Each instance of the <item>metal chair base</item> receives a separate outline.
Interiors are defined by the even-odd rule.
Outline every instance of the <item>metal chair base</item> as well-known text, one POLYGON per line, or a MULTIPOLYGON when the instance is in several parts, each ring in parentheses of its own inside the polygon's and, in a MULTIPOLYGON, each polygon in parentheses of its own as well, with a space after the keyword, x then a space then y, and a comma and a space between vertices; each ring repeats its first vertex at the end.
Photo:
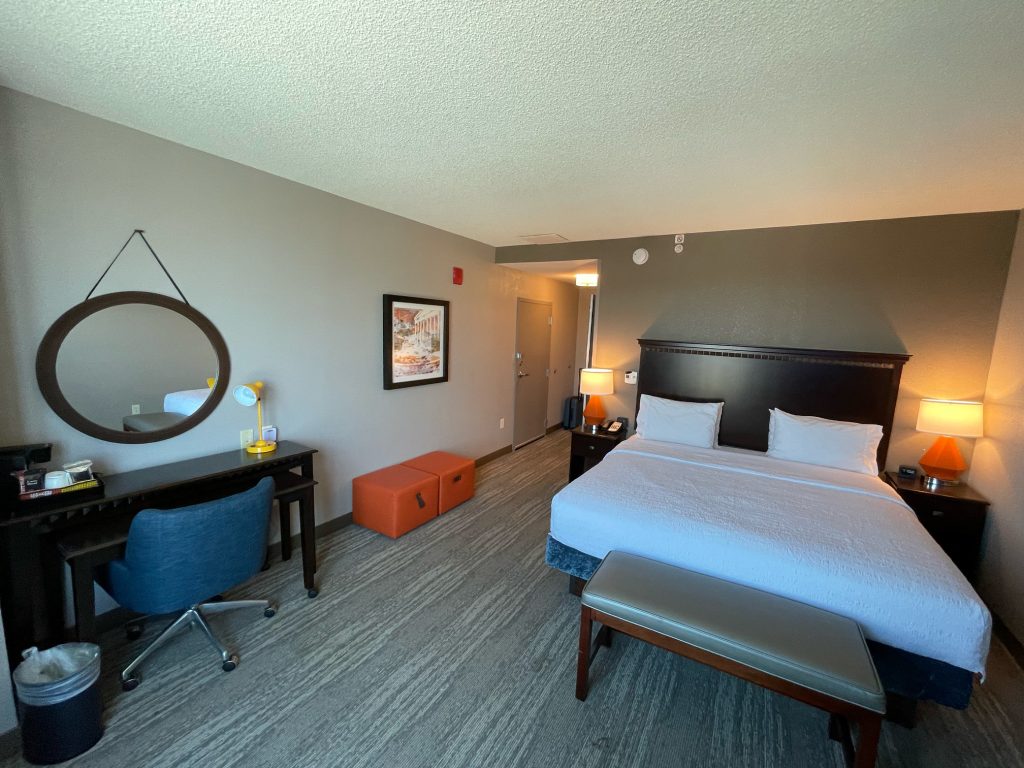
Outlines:
POLYGON ((228 650, 215 635, 205 616, 237 609, 252 608, 263 608, 265 617, 272 617, 276 612, 269 600, 237 600, 200 603, 190 607, 162 631, 121 673, 122 688, 127 691, 139 686, 140 678, 136 670, 152 653, 167 643, 184 628, 198 627, 220 655, 222 670, 227 671, 235 670, 240 658, 228 650))

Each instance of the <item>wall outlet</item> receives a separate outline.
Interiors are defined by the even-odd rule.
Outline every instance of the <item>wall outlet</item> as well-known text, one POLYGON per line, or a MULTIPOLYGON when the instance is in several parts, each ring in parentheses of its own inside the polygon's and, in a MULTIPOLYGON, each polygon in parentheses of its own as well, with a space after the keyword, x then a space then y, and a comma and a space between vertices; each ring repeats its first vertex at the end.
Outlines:
POLYGON ((240 431, 240 448, 246 448, 254 442, 254 429, 246 429, 240 431))
POLYGON ((131 415, 139 415, 141 412, 141 408, 140 404, 131 404, 131 415))
POLYGON ((505 419, 500 417, 499 422, 499 429, 504 429, 505 427, 505 419))

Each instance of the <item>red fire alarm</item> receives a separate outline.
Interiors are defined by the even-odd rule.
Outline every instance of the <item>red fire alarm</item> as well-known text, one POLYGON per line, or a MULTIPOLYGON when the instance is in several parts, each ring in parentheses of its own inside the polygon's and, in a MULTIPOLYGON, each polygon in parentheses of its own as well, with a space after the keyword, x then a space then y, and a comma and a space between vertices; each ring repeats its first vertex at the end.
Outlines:
POLYGON ((463 269, 459 267, 453 267, 452 272, 452 279, 454 285, 463 285, 463 269))

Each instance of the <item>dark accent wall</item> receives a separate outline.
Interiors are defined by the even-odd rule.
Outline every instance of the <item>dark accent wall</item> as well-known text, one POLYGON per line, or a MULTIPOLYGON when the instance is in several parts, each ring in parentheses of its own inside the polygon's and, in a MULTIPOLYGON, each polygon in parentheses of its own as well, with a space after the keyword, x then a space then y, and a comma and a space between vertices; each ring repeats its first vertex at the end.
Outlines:
MULTIPOLYGON (((606 401, 610 413, 632 414, 636 387, 623 384, 622 371, 638 367, 638 337, 703 342, 909 353, 913 356, 905 369, 888 463, 915 462, 931 439, 913 431, 920 397, 981 399, 984 392, 1019 211, 1011 211, 733 231, 687 234, 683 253, 675 254, 672 235, 551 245, 497 248, 498 263, 599 258, 601 276, 595 364, 616 369, 616 394, 606 401), (637 247, 647 247, 651 258, 645 266, 635 266, 630 256, 637 247)), ((971 445, 962 446, 969 457, 971 445)))

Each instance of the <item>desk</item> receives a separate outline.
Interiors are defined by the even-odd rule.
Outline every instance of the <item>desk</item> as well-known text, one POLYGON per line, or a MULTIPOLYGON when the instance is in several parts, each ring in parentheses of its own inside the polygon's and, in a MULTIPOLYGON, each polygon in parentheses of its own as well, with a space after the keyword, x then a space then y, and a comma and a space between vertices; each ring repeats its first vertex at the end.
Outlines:
MULTIPOLYGON (((91 529, 97 534, 147 508, 172 508, 217 498, 246 489, 263 477, 272 476, 279 485, 283 503, 298 499, 304 585, 310 597, 315 596, 316 558, 312 493, 297 495, 295 491, 313 487, 313 448, 285 440, 274 453, 260 456, 237 450, 104 477, 104 494, 98 498, 87 493, 76 499, 75 494, 11 505, 0 511, 0 595, 9 659, 16 664, 22 650, 32 645, 47 646, 63 640, 64 620, 63 561, 57 550, 57 540, 73 533, 88 536, 91 529)), ((290 551, 282 544, 282 552, 290 551)))

